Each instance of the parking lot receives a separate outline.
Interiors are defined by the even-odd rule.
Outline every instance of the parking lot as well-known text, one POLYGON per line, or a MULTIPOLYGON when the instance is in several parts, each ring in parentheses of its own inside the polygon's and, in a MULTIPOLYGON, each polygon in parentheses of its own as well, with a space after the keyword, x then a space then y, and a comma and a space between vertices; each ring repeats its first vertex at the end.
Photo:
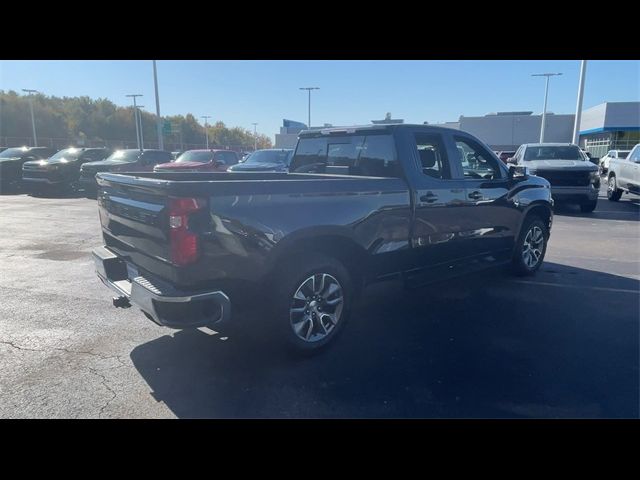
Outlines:
POLYGON ((111 307, 111 293, 96 278, 90 252, 102 243, 95 200, 77 196, 46 198, 19 194, 0 197, 0 418, 45 418, 304 417, 405 417, 513 417, 562 418, 639 417, 640 201, 626 195, 619 203, 608 202, 603 188, 595 214, 582 214, 572 208, 557 209, 546 259, 537 277, 515 278, 498 270, 405 293, 396 281, 372 285, 357 306, 350 323, 333 347, 319 356, 295 360, 254 337, 223 337, 208 330, 176 331, 156 326, 134 308, 124 310, 111 307))

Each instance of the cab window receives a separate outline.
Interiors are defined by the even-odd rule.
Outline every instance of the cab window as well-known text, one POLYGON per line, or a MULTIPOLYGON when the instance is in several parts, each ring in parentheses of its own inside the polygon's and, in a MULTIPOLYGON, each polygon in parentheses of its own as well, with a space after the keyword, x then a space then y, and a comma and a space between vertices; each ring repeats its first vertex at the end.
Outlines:
POLYGON ((484 179, 489 180, 498 179, 502 177, 501 171, 497 159, 490 155, 488 151, 475 141, 466 138, 454 136, 455 143, 459 161, 462 167, 462 171, 465 179, 484 179))

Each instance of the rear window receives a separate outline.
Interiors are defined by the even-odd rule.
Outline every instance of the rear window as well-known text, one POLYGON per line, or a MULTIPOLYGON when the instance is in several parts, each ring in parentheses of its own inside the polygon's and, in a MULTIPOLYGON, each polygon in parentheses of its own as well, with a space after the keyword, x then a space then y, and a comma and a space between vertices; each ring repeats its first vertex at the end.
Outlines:
POLYGON ((401 176, 394 145, 393 136, 382 134, 380 135, 368 135, 316 137, 309 137, 300 139, 293 157, 290 171, 300 173, 333 173, 366 176, 391 177, 397 177, 401 176))
POLYGON ((213 152, 207 151, 187 151, 179 156, 175 161, 177 163, 190 162, 207 163, 212 160, 213 156, 213 152))

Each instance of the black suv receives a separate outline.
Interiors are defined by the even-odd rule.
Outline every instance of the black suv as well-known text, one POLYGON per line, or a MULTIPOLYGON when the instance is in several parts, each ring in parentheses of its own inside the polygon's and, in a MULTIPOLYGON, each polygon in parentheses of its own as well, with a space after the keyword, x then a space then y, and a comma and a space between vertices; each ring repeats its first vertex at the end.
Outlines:
POLYGON ((28 161, 39 160, 45 159, 56 153, 56 149, 48 147, 12 147, 0 152, 0 189, 4 190, 13 187, 19 186, 21 182, 23 164, 28 161))
POLYGON ((110 149, 104 148, 71 148, 61 150, 46 160, 31 161, 25 162, 22 168, 22 174, 23 182, 33 190, 37 190, 43 187, 71 187, 79 180, 81 165, 87 162, 99 161, 105 159, 112 153, 110 149))

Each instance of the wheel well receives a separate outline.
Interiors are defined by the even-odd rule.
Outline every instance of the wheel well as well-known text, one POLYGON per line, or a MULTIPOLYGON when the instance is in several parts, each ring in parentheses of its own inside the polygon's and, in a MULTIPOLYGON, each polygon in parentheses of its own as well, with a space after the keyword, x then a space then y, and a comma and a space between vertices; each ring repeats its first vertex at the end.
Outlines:
POLYGON ((539 217, 544 222, 548 229, 550 229, 551 210, 547 207, 543 205, 535 206, 528 211, 526 215, 525 220, 530 217, 535 216, 539 217))
POLYGON ((292 261, 295 257, 312 252, 321 253, 336 259, 342 263, 349 272, 357 289, 362 283, 366 275, 365 262, 366 251, 354 241, 344 237, 327 235, 313 237, 298 240, 282 254, 281 254, 276 263, 280 263, 283 261, 292 261))

